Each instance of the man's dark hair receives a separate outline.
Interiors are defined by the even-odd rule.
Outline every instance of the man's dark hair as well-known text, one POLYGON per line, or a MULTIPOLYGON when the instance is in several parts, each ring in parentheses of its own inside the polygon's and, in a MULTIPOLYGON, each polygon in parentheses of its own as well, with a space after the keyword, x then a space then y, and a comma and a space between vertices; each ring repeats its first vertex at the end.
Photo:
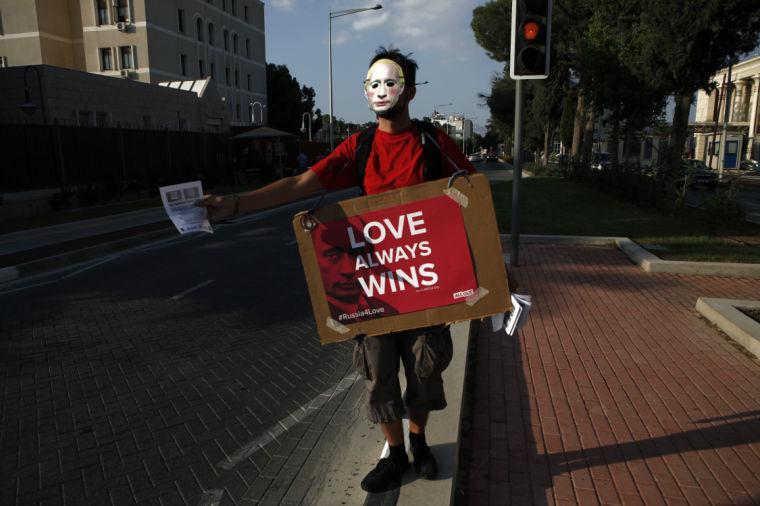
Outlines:
POLYGON ((377 50, 368 67, 370 67, 376 62, 382 59, 388 59, 398 64, 403 71, 405 83, 405 87, 410 88, 415 87, 416 73, 418 66, 417 62, 411 58, 412 53, 404 55, 397 49, 391 46, 387 48, 381 45, 377 50))

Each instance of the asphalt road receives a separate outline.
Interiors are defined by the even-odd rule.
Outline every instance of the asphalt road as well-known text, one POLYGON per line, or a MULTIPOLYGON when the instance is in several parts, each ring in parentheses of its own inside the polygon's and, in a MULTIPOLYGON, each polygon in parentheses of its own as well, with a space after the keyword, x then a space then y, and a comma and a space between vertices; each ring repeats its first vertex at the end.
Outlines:
MULTIPOLYGON (((212 499, 226 504, 246 498, 260 498, 277 485, 286 460, 299 457, 303 444, 281 436, 267 443, 265 434, 350 374, 350 343, 320 346, 291 225, 293 207, 242 219, 239 223, 218 226, 215 234, 185 238, 130 254, 101 259, 86 267, 29 282, 28 286, 0 293, 1 394, 0 403, 0 504, 32 504, 49 499, 53 504, 215 504, 212 499), (253 441, 262 441, 266 443, 251 452, 240 452, 253 441)), ((316 413, 305 428, 290 430, 300 438, 316 438, 329 419, 316 413)))

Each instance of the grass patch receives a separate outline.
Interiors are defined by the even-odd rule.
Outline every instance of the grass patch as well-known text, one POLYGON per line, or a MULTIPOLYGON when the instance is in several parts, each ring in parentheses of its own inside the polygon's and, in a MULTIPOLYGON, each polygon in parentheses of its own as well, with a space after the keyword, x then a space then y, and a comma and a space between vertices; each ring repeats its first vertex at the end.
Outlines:
MULTIPOLYGON (((704 219, 698 210, 687 210, 681 218, 663 216, 652 210, 616 200, 611 196, 579 183, 552 177, 533 177, 521 179, 521 234, 616 236, 628 237, 641 244, 653 244, 664 247, 667 251, 652 251, 660 258, 673 260, 760 263, 760 226, 747 223, 737 224, 725 233, 710 235, 704 219), (744 237, 743 241, 731 239, 727 235, 744 237)), ((508 234, 511 220, 512 183, 491 183, 500 231, 508 234)))
POLYGON ((760 309, 750 308, 736 308, 738 309, 743 313, 754 320, 758 323, 760 323, 760 309))

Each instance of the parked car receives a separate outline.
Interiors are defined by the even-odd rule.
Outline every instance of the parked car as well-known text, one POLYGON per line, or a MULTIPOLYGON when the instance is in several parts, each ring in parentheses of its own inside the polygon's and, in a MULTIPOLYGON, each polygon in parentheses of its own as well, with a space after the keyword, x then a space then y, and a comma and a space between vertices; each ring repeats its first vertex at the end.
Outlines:
POLYGON ((740 170, 745 171, 752 174, 760 175, 760 163, 756 160, 749 159, 747 160, 742 160, 740 164, 740 170))
POLYGON ((682 162, 683 168, 679 173, 679 182, 686 181, 689 187, 701 187, 710 190, 714 190, 718 184, 719 178, 718 172, 712 169, 701 160, 695 159, 684 159, 682 162))
POLYGON ((593 153, 591 161, 591 168, 595 170, 604 170, 609 168, 611 164, 612 159, 612 155, 607 152, 600 152, 598 153, 593 153))
POLYGON ((484 161, 483 160, 483 156, 479 153, 473 153, 468 156, 468 161, 475 163, 484 161))

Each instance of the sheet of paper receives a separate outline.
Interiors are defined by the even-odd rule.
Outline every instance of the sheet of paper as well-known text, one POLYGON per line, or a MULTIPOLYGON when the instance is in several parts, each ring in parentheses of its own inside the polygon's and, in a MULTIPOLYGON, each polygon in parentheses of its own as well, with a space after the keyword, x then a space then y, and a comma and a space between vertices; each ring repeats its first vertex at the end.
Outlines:
POLYGON ((208 220, 206 207, 197 207, 195 203, 203 197, 202 181, 194 181, 159 188, 163 204, 168 216, 180 233, 185 234, 197 231, 214 233, 208 220))
POLYGON ((513 293, 511 296, 513 306, 513 310, 505 325, 504 329, 507 334, 511 336, 515 334, 526 323, 532 304, 532 297, 529 295, 525 295, 513 293))

